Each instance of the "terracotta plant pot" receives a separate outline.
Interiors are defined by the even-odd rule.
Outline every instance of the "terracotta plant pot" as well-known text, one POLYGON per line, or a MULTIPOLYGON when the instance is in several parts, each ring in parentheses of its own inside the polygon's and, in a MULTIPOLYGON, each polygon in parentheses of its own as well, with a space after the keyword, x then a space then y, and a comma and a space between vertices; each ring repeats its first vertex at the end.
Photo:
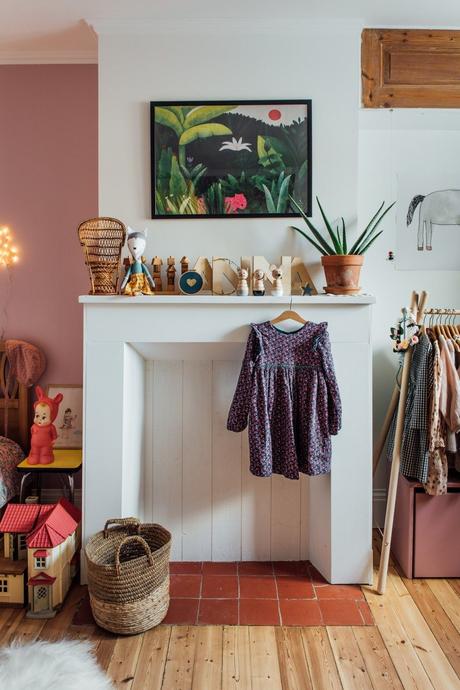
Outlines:
POLYGON ((327 286, 324 289, 326 293, 335 294, 353 295, 359 293, 361 289, 359 284, 361 267, 364 259, 364 255, 329 255, 327 256, 322 256, 321 260, 325 274, 327 286))

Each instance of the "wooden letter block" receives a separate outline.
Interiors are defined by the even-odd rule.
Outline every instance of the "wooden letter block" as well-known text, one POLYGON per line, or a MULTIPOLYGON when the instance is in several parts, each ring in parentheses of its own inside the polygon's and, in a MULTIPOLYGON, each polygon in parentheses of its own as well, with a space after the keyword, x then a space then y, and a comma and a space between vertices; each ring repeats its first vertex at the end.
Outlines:
POLYGON ((218 295, 233 294, 235 291, 239 280, 238 275, 227 258, 217 257, 212 257, 212 293, 218 295))
POLYGON ((318 295, 317 290, 304 263, 299 257, 294 257, 291 266, 291 294, 296 295, 318 295))
POLYGON ((203 280, 203 291, 212 291, 212 275, 213 273, 211 265, 207 258, 200 256, 197 260, 193 269, 198 272, 202 276, 203 280))

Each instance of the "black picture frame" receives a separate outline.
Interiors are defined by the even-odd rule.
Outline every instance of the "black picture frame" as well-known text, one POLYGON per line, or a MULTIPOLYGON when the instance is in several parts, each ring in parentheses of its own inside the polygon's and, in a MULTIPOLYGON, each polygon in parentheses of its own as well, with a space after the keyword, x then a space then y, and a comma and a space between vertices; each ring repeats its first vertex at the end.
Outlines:
MULTIPOLYGON (((227 122, 232 119, 230 109, 239 107, 243 108, 263 106, 271 106, 269 113, 280 112, 278 108, 289 106, 301 106, 305 108, 306 116, 306 121, 293 122, 289 125, 283 126, 283 135, 287 137, 291 132, 284 133, 291 128, 298 131, 297 136, 301 142, 301 147, 290 146, 290 150, 293 152, 297 151, 297 160, 301 159, 301 163, 296 167, 292 166, 285 166, 289 174, 291 179, 288 185, 291 193, 297 181, 299 193, 293 192, 295 197, 297 197, 302 207, 308 216, 312 216, 312 103, 311 99, 271 100, 227 100, 173 101, 150 101, 150 124, 151 146, 151 197, 152 219, 197 219, 220 218, 240 218, 285 217, 299 217, 299 213, 287 207, 276 212, 269 212, 268 209, 267 193, 258 187, 254 188, 254 195, 249 199, 245 196, 242 202, 246 201, 247 206, 252 205, 261 204, 260 198, 265 198, 265 203, 268 211, 264 212, 248 210, 241 211, 241 208, 233 212, 228 212, 228 204, 227 199, 233 197, 225 197, 223 190, 219 196, 220 205, 216 204, 216 208, 222 208, 223 199, 225 199, 225 212, 209 212, 209 205, 205 206, 208 202, 204 200, 208 198, 203 194, 201 202, 206 208, 206 213, 198 213, 194 212, 189 209, 189 212, 181 212, 178 203, 174 205, 175 212, 166 209, 165 204, 169 204, 175 197, 171 195, 165 175, 160 175, 161 170, 159 166, 161 151, 168 151, 164 156, 167 164, 162 166, 165 171, 169 162, 168 156, 177 158, 174 164, 177 172, 177 164, 179 163, 180 172, 187 167, 187 162, 181 161, 185 164, 183 168, 179 162, 180 151, 176 153, 177 149, 172 147, 177 143, 178 133, 170 127, 156 121, 155 117, 157 108, 162 108, 163 110, 187 108, 194 109, 200 107, 215 106, 220 107, 225 106, 229 106, 228 110, 211 118, 212 122, 207 121, 206 125, 222 124, 222 120, 227 122), (306 165, 306 171, 300 172, 303 165, 306 165), (298 175, 298 181, 295 177, 292 184, 292 175, 298 175), (160 187, 162 184, 164 190, 166 185, 166 191, 162 193, 160 187), (257 194, 258 201, 254 200, 257 194), (155 203, 158 198, 159 204, 155 203), (306 147, 306 151, 301 149, 306 147), (172 143, 171 147, 168 143, 172 143), (162 138, 160 141, 160 134, 162 138)), ((280 177, 276 180, 275 176, 278 169, 275 163, 271 165, 272 160, 277 161, 277 157, 283 159, 283 155, 273 149, 270 140, 277 139, 271 132, 271 130, 276 131, 272 125, 266 123, 264 128, 261 124, 261 132, 270 131, 270 135, 266 135, 265 138, 260 135, 266 148, 270 144, 267 155, 270 162, 267 166, 267 175, 272 175, 277 185, 280 180, 280 177), (273 152, 270 158, 270 151, 274 151, 273 152)), ((225 143, 231 146, 247 146, 247 143, 242 145, 242 138, 236 139, 236 137, 232 137, 232 142, 223 142, 223 138, 231 136, 234 133, 227 128, 231 132, 223 135, 214 134, 202 139, 198 137, 193 141, 197 142, 194 147, 191 141, 192 148, 196 151, 198 147, 205 147, 201 142, 210 139, 215 140, 219 135, 221 138, 221 144, 225 143)), ((224 179, 224 175, 233 175, 231 165, 225 169, 221 180, 219 176, 217 179, 221 184, 221 188, 227 184, 224 179)), ((246 150, 253 154, 259 155, 254 149, 256 145, 253 140, 246 150)), ((260 169, 260 177, 263 177, 264 169, 261 164, 260 169)), ((241 117, 258 121, 258 119, 240 115, 241 117)), ((193 156, 193 162, 197 167, 200 163, 205 167, 202 162, 196 163, 193 156)), ((243 194, 237 194, 239 203, 243 194)), ((176 110, 175 112, 183 117, 183 113, 176 110)), ((282 143, 284 142, 277 142, 277 149, 282 143)), ((210 179, 214 179, 214 175, 208 175, 210 179)), ((276 196, 276 186, 272 193, 276 196)), ((196 205, 199 198, 194 197, 196 205)), ((233 152, 241 149, 232 148, 233 152)), ((206 171, 202 177, 206 178, 207 166, 206 171)), ((264 159, 259 156, 258 162, 264 159)), ((259 135, 257 135, 257 145, 259 141, 259 135)), ((284 193, 282 201, 286 201, 284 193)), ((184 194, 183 200, 185 204, 186 199, 184 194)), ((272 202, 277 197, 272 196, 272 202)), ((286 180, 287 174, 282 180, 286 180)), ((208 193, 209 187, 208 187, 205 192, 208 193)), ((233 113, 233 115, 238 115, 238 113, 233 113)), ((179 201, 182 198, 178 196, 179 201)), ((185 145, 181 148, 185 149, 185 145)), ((241 175, 239 180, 242 180, 241 175)), ((216 149, 220 151, 223 149, 216 149)), ((295 152, 293 156, 295 159, 295 152)), ((254 170, 254 163, 252 167, 254 170)))

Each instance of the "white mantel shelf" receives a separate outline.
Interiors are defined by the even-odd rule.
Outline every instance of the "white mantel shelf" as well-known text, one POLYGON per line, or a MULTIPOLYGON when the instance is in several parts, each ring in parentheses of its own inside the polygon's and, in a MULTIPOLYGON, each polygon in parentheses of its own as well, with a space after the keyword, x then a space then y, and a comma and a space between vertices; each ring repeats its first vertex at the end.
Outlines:
POLYGON ((292 299, 292 304, 313 305, 341 305, 345 306, 360 305, 367 305, 375 303, 375 296, 366 294, 351 296, 338 296, 322 294, 314 296, 284 296, 280 297, 270 296, 259 297, 255 296, 242 297, 238 296, 198 295, 193 296, 183 295, 161 295, 132 297, 119 295, 83 295, 79 297, 79 302, 85 304, 103 304, 107 305, 120 304, 128 305, 143 304, 155 305, 164 304, 173 305, 171 304, 182 305, 186 304, 195 305, 201 304, 226 305, 251 305, 290 304, 292 299))

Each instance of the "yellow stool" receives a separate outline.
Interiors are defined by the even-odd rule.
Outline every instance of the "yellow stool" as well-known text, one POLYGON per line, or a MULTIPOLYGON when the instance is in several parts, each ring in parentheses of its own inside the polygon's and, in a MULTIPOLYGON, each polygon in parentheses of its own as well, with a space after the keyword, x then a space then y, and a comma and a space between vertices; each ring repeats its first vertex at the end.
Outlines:
POLYGON ((31 478, 37 478, 40 486, 42 477, 51 474, 56 474, 65 475, 67 478, 69 493, 69 498, 72 503, 74 502, 74 474, 80 470, 82 466, 82 449, 54 449, 54 462, 44 465, 37 464, 30 465, 27 458, 17 465, 17 470, 22 473, 20 489, 20 503, 24 502, 26 485, 31 478))

